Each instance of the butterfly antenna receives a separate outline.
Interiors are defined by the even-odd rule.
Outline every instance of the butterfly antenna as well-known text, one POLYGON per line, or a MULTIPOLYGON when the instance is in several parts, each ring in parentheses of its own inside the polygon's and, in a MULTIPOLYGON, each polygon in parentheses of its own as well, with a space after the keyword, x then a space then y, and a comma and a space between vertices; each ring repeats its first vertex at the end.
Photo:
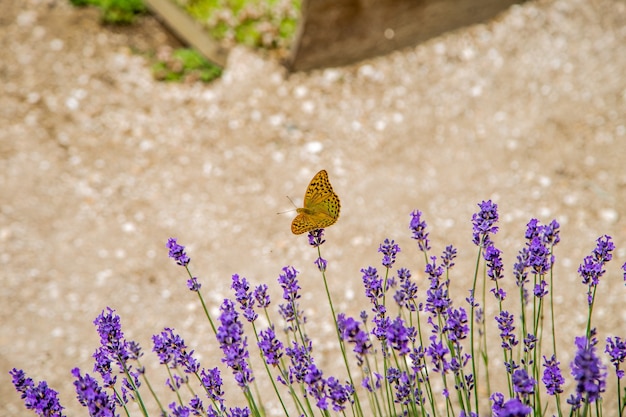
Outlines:
POLYGON ((282 212, 279 212, 277 213, 278 215, 283 214, 294 211, 297 207, 293 201, 289 196, 286 196, 286 197, 291 203, 294 207, 294 209, 287 210, 282 212))

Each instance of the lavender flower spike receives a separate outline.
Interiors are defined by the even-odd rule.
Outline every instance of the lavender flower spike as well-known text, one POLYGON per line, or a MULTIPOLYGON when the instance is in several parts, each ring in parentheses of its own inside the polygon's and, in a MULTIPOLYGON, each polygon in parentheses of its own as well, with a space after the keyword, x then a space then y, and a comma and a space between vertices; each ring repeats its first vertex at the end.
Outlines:
POLYGON ((24 401, 26 408, 35 411, 39 416, 52 417, 63 417, 62 409, 65 408, 60 405, 57 392, 49 388, 45 381, 40 382, 36 387, 31 378, 27 378, 24 371, 14 368, 9 372, 12 377, 13 384, 17 391, 21 393, 21 397, 24 401))
POLYGON ((178 265, 185 266, 189 265, 190 259, 184 250, 184 246, 178 245, 176 238, 169 238, 166 246, 169 250, 169 257, 174 259, 178 265))
POLYGON ((498 220, 497 204, 494 203, 490 200, 481 202, 478 206, 480 207, 480 211, 472 216, 473 230, 474 230, 473 237, 473 243, 477 245, 482 246, 486 244, 490 234, 494 234, 498 232, 498 227, 494 225, 498 220))

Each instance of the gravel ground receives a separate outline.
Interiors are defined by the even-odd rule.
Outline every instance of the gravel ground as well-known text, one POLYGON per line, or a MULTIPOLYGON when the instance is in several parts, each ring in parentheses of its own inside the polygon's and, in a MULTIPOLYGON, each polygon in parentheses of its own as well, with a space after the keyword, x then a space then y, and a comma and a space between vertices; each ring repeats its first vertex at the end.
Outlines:
MULTIPOLYGON (((167 326, 176 328, 208 367, 217 365, 220 357, 194 294, 185 289, 185 274, 168 259, 164 243, 172 235, 188 248, 193 273, 199 277, 213 310, 229 292, 230 276, 236 272, 256 283, 269 283, 274 300, 281 296, 275 281, 283 265, 294 265, 301 273, 303 300, 320 365, 335 365, 329 308, 315 301, 325 295, 305 236, 292 236, 289 226, 292 206, 286 196, 299 203, 310 177, 324 167, 342 201, 341 219, 327 231, 323 254, 329 261, 328 275, 337 310, 356 314, 367 306, 359 286, 360 268, 379 264, 378 244, 388 236, 402 245, 398 264, 412 269, 420 281, 421 258, 407 232, 410 211, 421 208, 429 225, 434 255, 451 243, 460 249, 452 286, 462 296, 470 285, 476 251, 471 244, 471 216, 480 200, 492 199, 499 204, 501 230, 495 240, 504 253, 507 277, 504 287, 514 291, 510 270, 530 217, 561 222, 561 242, 556 252, 556 304, 563 365, 566 372, 574 336, 584 333, 585 289, 575 271, 601 234, 613 235, 617 250, 600 287, 594 315, 600 334, 626 335, 625 293, 620 268, 626 259, 626 166, 626 2, 606 0, 533 1, 514 7, 492 22, 463 29, 409 49, 347 67, 287 76, 278 63, 245 49, 234 49, 223 78, 212 84, 167 84, 153 81, 144 53, 175 42, 150 16, 129 30, 100 27, 96 11, 72 8, 65 0, 4 0, 0 23, 0 239, 2 245, 0 276, 0 416, 27 415, 7 373, 14 366, 59 390, 68 415, 86 415, 75 403, 69 370, 75 366, 91 373, 90 357, 99 342, 91 321, 108 305, 120 313, 126 334, 149 350, 150 336, 167 326)), ((145 359, 150 370, 157 367, 148 352, 145 359)))

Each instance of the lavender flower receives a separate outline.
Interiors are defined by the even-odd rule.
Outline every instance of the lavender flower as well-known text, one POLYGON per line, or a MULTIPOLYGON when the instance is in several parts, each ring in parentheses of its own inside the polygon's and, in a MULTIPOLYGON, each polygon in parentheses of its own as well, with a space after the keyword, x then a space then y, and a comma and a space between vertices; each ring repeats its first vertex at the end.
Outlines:
POLYGON ((278 281, 283 290, 283 298, 288 303, 279 305, 279 311, 284 320, 288 323, 294 323, 289 325, 288 330, 294 330, 302 318, 302 313, 298 309, 298 305, 297 301, 300 297, 299 290, 301 289, 296 278, 298 273, 299 272, 292 267, 284 267, 283 270, 284 273, 279 275, 278 281))
POLYGON ((342 340, 354 344, 354 351, 356 355, 358 364, 360 367, 363 363, 363 357, 371 351, 372 345, 369 339, 368 333, 360 328, 361 323, 350 317, 346 317, 344 313, 340 313, 337 318, 338 329, 342 340))
POLYGON ((316 406, 322 410, 328 410, 328 399, 326 395, 326 382, 320 369, 314 364, 310 363, 304 375, 304 381, 307 386, 307 391, 316 401, 316 406))
POLYGON ((410 352, 409 343, 415 340, 416 333, 414 327, 406 327, 402 318, 398 317, 396 319, 390 322, 386 329, 386 339, 393 350, 394 349, 400 356, 404 356, 410 352))
POLYGON ((87 374, 84 377, 80 375, 80 371, 78 368, 74 368, 71 372, 76 379, 74 383, 78 400, 81 405, 88 408, 90 416, 103 417, 115 416, 115 411, 116 407, 114 398, 112 398, 101 388, 96 380, 87 374))
POLYGON ((217 367, 209 370, 202 369, 201 374, 202 385, 203 385, 207 393, 207 396, 213 401, 219 403, 223 407, 224 398, 223 400, 224 392, 222 388, 223 383, 219 369, 217 367))
POLYGON ((466 338, 469 331, 468 320, 466 311, 461 307, 457 309, 451 308, 447 310, 445 326, 443 330, 449 340, 457 343, 466 338))
POLYGON ((166 246, 169 250, 169 257, 174 259, 178 265, 185 266, 189 265, 190 259, 184 251, 185 247, 177 244, 177 238, 169 238, 166 246))
POLYGON ((489 234, 494 234, 498 232, 498 227, 494 226, 498 219, 497 205, 490 200, 481 202, 478 206, 480 207, 480 211, 472 216, 473 230, 473 243, 479 246, 485 246, 489 238, 489 234))
POLYGON ((170 403, 168 407, 169 407, 172 413, 172 416, 177 417, 189 417, 191 412, 188 407, 180 405, 179 405, 175 402, 171 402, 173 403, 170 403))
POLYGON ((265 360, 268 365, 277 366, 279 363, 279 361, 283 354, 283 344, 276 337, 273 326, 269 328, 259 332, 260 339, 258 342, 258 346, 262 353, 265 360))
POLYGON ((105 387, 114 386, 116 378, 112 376, 112 368, 111 364, 115 363, 118 366, 119 372, 124 374, 128 373, 134 380, 130 381, 124 377, 123 384, 133 390, 140 386, 139 373, 132 368, 129 360, 137 357, 138 345, 133 342, 126 341, 122 332, 120 318, 113 309, 107 307, 107 312, 103 311, 94 321, 100 338, 101 345, 96 351, 93 356, 95 360, 94 370, 98 372, 103 379, 105 387))
POLYGON ((555 355, 552 355, 551 359, 547 359, 546 356, 543 356, 545 369, 543 374, 542 381, 546 387, 547 393, 553 396, 559 394, 563 392, 562 386, 565 381, 563 377, 559 368, 560 362, 557 361, 555 355))
POLYGON ((583 263, 579 267, 578 271, 582 278, 582 283, 588 286, 588 291, 587 293, 589 306, 593 303, 593 296, 595 287, 598 285, 601 277, 605 272, 604 267, 605 264, 612 259, 612 252, 615 248, 610 236, 606 235, 597 239, 597 246, 592 252, 592 254, 584 258, 583 263))
POLYGON ((575 342, 577 349, 576 355, 571 365, 571 370, 577 384, 576 389, 578 395, 587 403, 591 403, 601 398, 601 393, 605 391, 605 382, 606 374, 605 369, 595 351, 595 340, 593 337, 589 340, 585 337, 576 337, 575 342))
POLYGON ((40 416, 45 417, 61 417, 65 415, 62 412, 63 408, 58 399, 58 392, 49 388, 46 381, 39 382, 36 386, 31 378, 27 378, 24 371, 14 368, 9 372, 12 377, 12 382, 16 390, 21 393, 21 397, 24 401, 25 407, 30 410, 32 410, 40 416))
POLYGON ((498 316, 495 317, 496 322, 497 321, 500 332, 500 336, 502 341, 501 345, 502 349, 511 350, 518 344, 514 331, 515 329, 514 325, 514 316, 507 311, 501 311, 498 316))
POLYGON ((397 253, 401 251, 400 247, 393 240, 385 239, 383 243, 379 247, 378 252, 383 253, 382 265, 387 268, 391 268, 395 262, 397 253))
POLYGON ((542 239, 538 236, 532 238, 528 247, 528 253, 529 255, 527 265, 532 269, 533 273, 540 275, 545 275, 551 268, 553 261, 549 248, 545 246, 542 239))
POLYGON ((256 287, 253 294, 254 297, 257 302, 257 306, 260 308, 267 308, 270 304, 270 297, 268 293, 267 294, 268 286, 265 284, 261 284, 256 287))
POLYGON ((250 322, 254 321, 259 316, 253 309, 255 301, 253 293, 250 289, 250 285, 245 277, 240 278, 238 274, 233 274, 231 287, 235 292, 235 297, 237 302, 238 302, 243 313, 244 318, 250 322))
POLYGON ((524 417, 529 415, 533 411, 530 407, 523 404, 519 399, 515 398, 510 399, 504 403, 504 396, 500 393, 494 393, 490 398, 493 402, 492 411, 493 413, 493 417, 524 417))
POLYGON ((201 289, 201 285, 198 280, 197 277, 193 277, 188 280, 187 281, 187 286, 190 291, 197 292, 201 289))
POLYGON ((619 337, 612 338, 607 336, 606 343, 605 352, 609 354, 611 362, 615 368, 617 378, 621 380, 624 376, 624 370, 620 369, 620 364, 623 363, 626 358, 626 340, 624 340, 619 337))
POLYGON ((327 261, 324 259, 320 257, 318 257, 314 262, 320 272, 325 272, 327 267, 327 261))
POLYGON ((366 376, 363 380, 361 385, 370 392, 372 392, 381 388, 381 382, 383 378, 381 374, 375 372, 373 373, 374 377, 374 381, 370 376, 366 376))
POLYGON ((159 358, 161 364, 167 365, 171 368, 183 367, 185 373, 197 373, 200 368, 200 364, 193 356, 194 350, 188 352, 184 340, 170 328, 166 328, 158 335, 153 335, 152 339, 154 345, 153 350, 159 358))
POLYGON ((310 339, 305 345, 301 345, 294 341, 292 341, 292 347, 287 347, 285 350, 285 354, 290 358, 289 375, 290 382, 295 380, 299 383, 304 383, 310 366, 313 364, 313 359, 311 356, 312 345, 310 339))
POLYGON ((384 294, 383 284, 383 280, 379 277, 376 268, 370 267, 366 269, 361 269, 361 273, 363 274, 362 279, 365 289, 365 293, 372 303, 378 304, 378 299, 382 298, 384 294))
POLYGON ((427 252, 430 248, 428 236, 430 234, 426 232, 427 225, 426 222, 421 220, 422 212, 418 210, 416 210, 411 213, 411 219, 409 227, 412 232, 412 238, 417 240, 419 249, 423 252, 427 252))
POLYGON ((243 336, 243 327, 238 318, 238 314, 235 309, 232 301, 225 299, 220 308, 220 314, 219 319, 221 323, 217 331, 217 338, 224 355, 222 362, 226 363, 233 371, 235 379, 240 387, 245 388, 254 380, 251 369, 249 367, 247 361, 249 354, 247 347, 247 338, 243 336))
POLYGON ((524 369, 518 369, 513 372, 512 380, 514 387, 514 392, 521 394, 525 397, 530 395, 534 393, 534 388, 537 382, 527 374, 529 373, 524 369))
POLYGON ((347 383, 343 386, 337 379, 333 377, 329 377, 326 382, 327 390, 327 397, 331 401, 333 410, 337 412, 345 410, 345 404, 349 402, 352 403, 354 402, 353 396, 354 392, 354 388, 351 384, 347 383))
POLYGON ((451 245, 447 245, 441 257, 442 266, 447 270, 449 270, 455 265, 454 260, 455 259, 457 255, 457 250, 451 245))
POLYGON ((431 359, 433 366, 433 371, 438 373, 445 374, 449 369, 449 363, 445 357, 449 354, 449 350, 442 341, 438 339, 436 335, 430 336, 431 343, 426 349, 426 353, 431 359))
POLYGON ((399 282, 400 282, 399 288, 394 295, 394 299, 399 306, 407 308, 412 312, 417 311, 417 296, 418 286, 411 279, 411 274, 409 270, 404 268, 400 268, 397 273, 399 282))
POLYGON ((206 413, 204 405, 198 396, 196 394, 189 402, 189 408, 192 415, 198 416, 202 416, 206 415, 206 413))
POLYGON ((501 257, 501 251, 498 249, 491 243, 486 247, 484 251, 483 256, 486 262, 487 268, 487 274, 491 280, 495 281, 501 279, 503 276, 503 263, 501 257))
POLYGON ((324 229, 315 229, 317 230, 310 231, 308 234, 308 240, 310 245, 314 247, 318 247, 322 245, 326 241, 323 239, 324 233, 324 229))

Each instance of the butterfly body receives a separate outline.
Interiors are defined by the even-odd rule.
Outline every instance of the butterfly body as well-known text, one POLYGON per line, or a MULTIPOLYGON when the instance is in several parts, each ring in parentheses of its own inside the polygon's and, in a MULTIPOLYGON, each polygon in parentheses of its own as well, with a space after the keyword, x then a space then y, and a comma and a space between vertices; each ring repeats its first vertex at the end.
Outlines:
POLYGON ((325 228, 335 223, 339 217, 340 209, 340 202, 338 197, 333 190, 325 170, 321 170, 312 179, 306 191, 302 208, 297 208, 297 215, 292 222, 291 227, 292 233, 296 234, 300 234, 314 230, 325 228))

